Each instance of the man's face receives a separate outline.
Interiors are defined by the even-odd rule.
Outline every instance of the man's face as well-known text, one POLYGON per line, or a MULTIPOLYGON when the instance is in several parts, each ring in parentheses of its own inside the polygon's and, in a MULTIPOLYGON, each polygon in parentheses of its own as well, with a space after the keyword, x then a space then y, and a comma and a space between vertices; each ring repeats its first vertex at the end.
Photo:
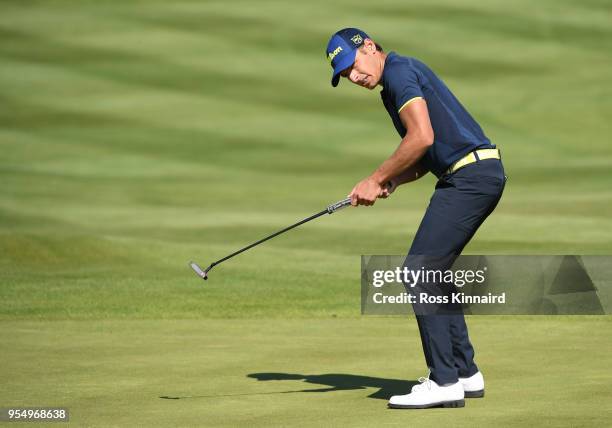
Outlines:
POLYGON ((367 38, 364 43, 358 50, 353 65, 344 70, 340 74, 341 76, 360 86, 370 89, 374 89, 381 79, 384 61, 381 61, 381 53, 376 51, 375 43, 367 38))

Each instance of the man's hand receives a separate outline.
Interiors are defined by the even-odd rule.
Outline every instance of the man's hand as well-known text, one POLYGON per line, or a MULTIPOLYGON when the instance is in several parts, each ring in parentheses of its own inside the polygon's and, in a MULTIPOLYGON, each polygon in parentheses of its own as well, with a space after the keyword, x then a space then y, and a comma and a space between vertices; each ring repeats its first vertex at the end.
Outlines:
POLYGON ((382 198, 386 198, 392 194, 395 190, 397 187, 397 183, 396 185, 395 180, 389 180, 386 184, 380 196, 378 197, 382 198))
POLYGON ((363 205, 370 206, 374 204, 377 198, 382 196, 384 189, 380 184, 370 177, 358 182, 349 195, 351 198, 351 206, 363 205))

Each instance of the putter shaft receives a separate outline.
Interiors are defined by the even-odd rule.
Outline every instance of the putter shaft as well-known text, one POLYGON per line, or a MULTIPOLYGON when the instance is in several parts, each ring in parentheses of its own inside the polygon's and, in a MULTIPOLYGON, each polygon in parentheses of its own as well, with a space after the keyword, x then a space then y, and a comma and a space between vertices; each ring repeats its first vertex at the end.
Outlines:
POLYGON ((313 215, 272 234, 251 244, 224 257, 212 263, 203 271, 196 262, 191 261, 189 265, 202 279, 207 280, 207 274, 214 266, 223 262, 249 249, 277 236, 294 228, 317 218, 325 214, 331 214, 350 205, 351 203, 351 198, 349 197, 330 205, 325 209, 313 215))

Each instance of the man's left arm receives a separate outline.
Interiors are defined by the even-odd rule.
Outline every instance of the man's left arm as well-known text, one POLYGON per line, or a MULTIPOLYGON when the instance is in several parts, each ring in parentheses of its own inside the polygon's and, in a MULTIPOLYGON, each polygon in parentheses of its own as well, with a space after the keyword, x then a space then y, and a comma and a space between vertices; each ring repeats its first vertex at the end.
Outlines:
POLYGON ((418 98, 406 104, 399 112, 400 118, 404 126, 408 131, 393 154, 386 160, 368 177, 357 184, 349 194, 353 206, 360 205, 373 205, 377 198, 382 195, 385 183, 400 174, 408 168, 416 164, 433 143, 434 135, 430 120, 426 103, 423 98, 418 98))

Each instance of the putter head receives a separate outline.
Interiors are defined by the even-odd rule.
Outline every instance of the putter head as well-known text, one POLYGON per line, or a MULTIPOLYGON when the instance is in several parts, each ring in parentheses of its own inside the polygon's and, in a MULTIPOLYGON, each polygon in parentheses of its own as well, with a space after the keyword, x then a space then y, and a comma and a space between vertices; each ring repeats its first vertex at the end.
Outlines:
POLYGON ((189 264, 190 267, 194 270, 196 274, 202 278, 202 279, 207 280, 207 272, 202 270, 195 262, 191 261, 189 264))

